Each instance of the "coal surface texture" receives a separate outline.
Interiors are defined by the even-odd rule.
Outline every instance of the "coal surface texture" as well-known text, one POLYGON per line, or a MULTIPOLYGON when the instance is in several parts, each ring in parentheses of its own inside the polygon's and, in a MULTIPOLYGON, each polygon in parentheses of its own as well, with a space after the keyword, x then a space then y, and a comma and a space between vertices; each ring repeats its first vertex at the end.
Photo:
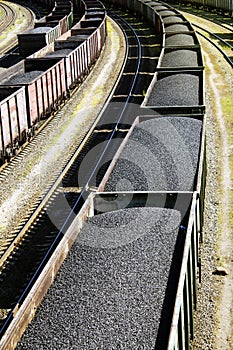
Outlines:
POLYGON ((35 79, 36 79, 41 75, 45 73, 42 71, 32 71, 30 72, 24 73, 20 73, 15 75, 5 82, 3 83, 6 84, 26 84, 31 82, 35 79))
POLYGON ((74 51, 71 49, 59 49, 61 50, 57 50, 53 52, 51 52, 47 54, 46 53, 46 57, 64 57, 69 55, 74 51))
POLYGON ((197 52, 192 50, 183 49, 181 50, 176 50, 169 52, 165 54, 162 60, 161 67, 186 67, 184 66, 197 67, 198 65, 197 52))
POLYGON ((183 24, 172 24, 174 25, 170 25, 166 27, 166 32, 178 32, 189 31, 189 27, 187 25, 183 24))
POLYGON ((167 46, 171 45, 172 46, 178 46, 193 45, 195 44, 194 37, 192 35, 186 34, 175 34, 167 37, 165 41, 165 45, 167 46))
POLYGON ((179 275, 179 260, 174 259, 177 255, 178 231, 181 219, 178 211, 169 209, 153 208, 131 208, 103 214, 90 218, 84 226, 68 257, 39 309, 34 321, 30 324, 17 349, 41 349, 77 349, 82 350, 105 349, 123 349, 128 350, 138 349, 153 350, 160 334, 162 322, 166 332, 172 319, 170 312, 173 308, 176 288, 173 278, 179 275), (166 288, 169 282, 169 292, 166 288))
POLYGON ((164 18, 163 17, 163 22, 166 24, 175 23, 179 23, 184 21, 181 17, 175 16, 169 16, 164 18))
POLYGON ((139 124, 135 127, 120 156, 105 186, 105 191, 115 192, 116 191, 192 191, 195 187, 196 176, 198 169, 198 163, 200 146, 202 123, 200 120, 186 117, 161 117, 148 120, 139 124))
POLYGON ((199 96, 199 76, 194 74, 181 73, 177 74, 172 74, 157 81, 154 86, 148 99, 147 105, 150 106, 196 106, 200 105, 199 96))

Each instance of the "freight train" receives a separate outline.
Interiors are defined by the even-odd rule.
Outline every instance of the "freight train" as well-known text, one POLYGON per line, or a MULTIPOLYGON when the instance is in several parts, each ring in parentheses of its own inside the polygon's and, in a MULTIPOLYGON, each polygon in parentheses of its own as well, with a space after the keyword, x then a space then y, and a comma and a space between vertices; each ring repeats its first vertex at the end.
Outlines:
POLYGON ((0 89, 0 163, 2 164, 13 156, 23 144, 33 136, 38 123, 56 110, 69 95, 71 90, 83 80, 98 57, 105 42, 106 34, 106 12, 104 6, 98 1, 84 0, 82 6, 84 13, 79 22, 71 27, 73 12, 73 5, 69 2, 44 2, 48 5, 54 5, 54 13, 58 15, 47 16, 45 20, 39 22, 36 28, 19 36, 19 45, 21 53, 25 58, 20 64, 7 69, 7 77, 1 80, 0 89), (48 19, 54 19, 54 28, 48 19), (32 53, 32 48, 40 49, 32 53), (44 27, 47 23, 50 27, 44 27))
MULTIPOLYGON (((193 313, 197 303, 196 295, 197 271, 200 266, 198 251, 201 234, 205 181, 205 111, 203 65, 201 50, 196 34, 191 25, 180 13, 166 4, 148 0, 107 0, 109 7, 113 4, 124 11, 130 11, 151 24, 162 38, 161 52, 154 76, 140 109, 143 114, 138 116, 124 138, 107 171, 94 193, 90 193, 77 217, 64 236, 57 250, 58 257, 70 241, 76 242, 48 294, 36 318, 21 345, 34 347, 59 348, 59 342, 83 349, 131 349, 184 350, 189 348, 189 343, 193 336, 193 313), (45 318, 49 327, 49 332, 44 325, 45 318), (67 332, 57 333, 65 327, 67 332), (58 342, 54 343, 55 334, 58 342)), ((82 177, 82 163, 77 177, 82 177)), ((85 160, 88 155, 83 160, 83 170, 87 167, 85 160)), ((53 255, 50 266, 52 276, 52 267, 53 255)), ((82 178, 77 186, 81 188, 82 178)))

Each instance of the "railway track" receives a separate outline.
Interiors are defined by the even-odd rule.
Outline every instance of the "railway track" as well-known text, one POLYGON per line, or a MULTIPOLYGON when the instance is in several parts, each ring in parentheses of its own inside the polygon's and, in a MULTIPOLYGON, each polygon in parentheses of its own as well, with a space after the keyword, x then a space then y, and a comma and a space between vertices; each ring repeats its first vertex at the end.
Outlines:
POLYGON ((127 55, 121 77, 111 95, 110 102, 104 110, 65 168, 41 203, 37 203, 30 209, 33 213, 29 219, 21 224, 14 234, 16 237, 2 256, 0 262, 1 273, 0 277, 1 283, 1 303, 0 307, 2 316, 1 323, 1 337, 13 319, 17 310, 23 302, 26 296, 51 255, 84 202, 88 194, 97 187, 103 177, 109 162, 119 146, 131 123, 140 109, 140 104, 143 98, 144 90, 148 87, 153 75, 153 70, 157 63, 155 57, 159 55, 159 38, 154 37, 150 28, 129 17, 130 24, 118 14, 111 12, 110 14, 121 27, 126 38, 127 46, 127 55), (150 67, 148 72, 145 67, 150 67), (94 153, 89 151, 94 149, 94 153))
MULTIPOLYGON (((28 18, 28 22, 25 26, 25 28, 30 27, 34 21, 34 13, 28 8, 21 8, 21 10, 18 9, 15 4, 9 5, 6 3, 0 3, 0 8, 2 11, 2 15, 0 18, 0 31, 3 36, 1 41, 0 52, 0 57, 1 55, 0 61, 7 60, 11 54, 14 54, 17 50, 17 25, 15 30, 13 27, 18 19, 21 22, 25 21, 25 18, 28 18), (12 35, 8 35, 8 30, 9 32, 12 35), (9 27, 12 27, 11 31, 10 31, 9 27)), ((23 31, 24 27, 21 27, 23 31)))
MULTIPOLYGON (((197 32, 200 35, 210 42, 213 46, 214 45, 223 56, 228 63, 233 67, 233 60, 232 53, 233 45, 229 43, 228 42, 227 40, 223 39, 224 34, 218 35, 198 25, 193 23, 193 26, 198 29, 197 32)), ((226 34, 230 33, 228 29, 226 34)), ((233 30, 230 35, 232 36, 233 32, 233 30)))

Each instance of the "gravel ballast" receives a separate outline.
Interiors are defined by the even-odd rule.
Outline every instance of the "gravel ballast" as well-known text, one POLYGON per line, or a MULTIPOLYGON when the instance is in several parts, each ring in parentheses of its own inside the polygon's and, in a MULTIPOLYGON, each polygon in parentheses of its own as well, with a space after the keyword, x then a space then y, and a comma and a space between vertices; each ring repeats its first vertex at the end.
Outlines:
POLYGON ((191 50, 183 49, 181 50, 176 50, 166 53, 165 54, 163 58, 161 63, 161 67, 186 67, 184 66, 197 67, 198 65, 197 52, 191 50))
POLYGON ((149 106, 189 106, 200 105, 199 96, 199 81, 200 79, 198 75, 192 74, 182 73, 177 74, 173 74, 159 80, 155 84, 148 99, 147 104, 149 106))
POLYGON ((105 191, 186 191, 193 190, 195 177, 197 171, 200 146, 200 142, 202 123, 200 120, 182 117, 162 117, 142 122, 135 127, 114 168, 106 184, 105 191))
POLYGON ((102 349, 154 349, 156 341, 160 345, 160 337, 165 334, 169 329, 167 317, 171 322, 171 312, 174 299, 180 261, 177 246, 178 230, 181 218, 179 212, 171 209, 151 208, 132 208, 106 213, 89 218, 80 233, 67 259, 64 263, 54 283, 40 307, 34 320, 30 325, 16 349, 81 349, 85 350, 102 349), (165 290, 169 280, 169 291, 165 290), (161 311, 167 310, 165 314, 161 311))

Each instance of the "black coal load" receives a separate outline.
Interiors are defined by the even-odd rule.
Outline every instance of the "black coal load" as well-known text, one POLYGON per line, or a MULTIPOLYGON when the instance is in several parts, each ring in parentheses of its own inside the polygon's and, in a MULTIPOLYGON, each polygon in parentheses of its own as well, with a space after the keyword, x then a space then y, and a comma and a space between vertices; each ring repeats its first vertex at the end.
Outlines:
POLYGON ((161 117, 142 122, 135 127, 114 168, 110 175, 105 187, 105 191, 190 191, 194 189, 195 185, 195 177, 197 173, 200 145, 202 122, 199 120, 186 117, 161 117))
POLYGON ((163 18, 163 22, 166 24, 183 22, 184 21, 181 17, 175 16, 170 16, 163 18))
POLYGON ((24 73, 20 73, 15 75, 8 80, 3 83, 6 84, 26 84, 31 82, 35 79, 39 77, 41 75, 45 73, 42 71, 32 71, 30 72, 24 73))
POLYGON ((165 11, 161 11, 160 10, 159 15, 163 17, 164 16, 172 16, 177 14, 177 12, 176 11, 168 10, 163 10, 165 11))
POLYGON ((174 25, 170 25, 166 27, 166 32, 180 32, 189 31, 189 27, 187 25, 183 24, 172 24, 174 25))
POLYGON ((178 233, 181 220, 180 212, 175 210, 159 208, 130 208, 97 215, 89 219, 82 229, 68 257, 39 309, 34 321, 30 325, 16 349, 38 350, 49 349, 78 349, 82 350, 105 349, 142 349, 147 350, 158 349, 162 350, 165 343, 163 337, 168 338, 171 322, 181 261, 184 235, 178 233))
POLYGON ((42 33, 46 33, 52 30, 54 28, 50 27, 38 27, 34 28, 25 33, 26 34, 33 34, 40 33, 38 34, 42 33))
POLYGON ((180 73, 178 74, 173 74, 163 78, 157 81, 154 86, 148 99, 147 104, 149 106, 195 106, 200 105, 199 96, 199 76, 194 74, 180 73))
POLYGON ((168 10, 168 7, 160 5, 157 5, 153 6, 156 11, 168 10))
POLYGON ((182 49, 180 50, 176 50, 169 52, 165 53, 161 63, 161 67, 198 67, 198 63, 197 52, 192 50, 182 49))
POLYGON ((192 35, 184 34, 176 34, 168 36, 165 40, 165 45, 168 46, 177 46, 194 45, 195 43, 194 38, 192 35))
POLYGON ((60 49, 62 50, 57 50, 53 52, 51 52, 47 54, 46 53, 46 57, 65 57, 69 55, 70 55, 71 51, 72 52, 74 51, 71 49, 60 49))

